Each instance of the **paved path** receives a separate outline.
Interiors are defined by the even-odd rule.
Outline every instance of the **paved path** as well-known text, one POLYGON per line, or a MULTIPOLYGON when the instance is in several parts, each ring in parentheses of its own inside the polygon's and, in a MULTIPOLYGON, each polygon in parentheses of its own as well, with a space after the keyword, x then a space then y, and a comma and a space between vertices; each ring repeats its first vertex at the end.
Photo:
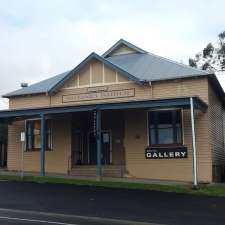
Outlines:
POLYGON ((38 219, 44 221, 42 224, 57 224, 56 222, 61 222, 61 225, 73 224, 75 225, 90 224, 98 224, 113 225, 113 221, 103 221, 99 218, 106 218, 117 219, 114 224, 124 224, 122 220, 127 220, 132 221, 137 225, 141 222, 146 222, 154 224, 183 225, 221 225, 225 225, 225 198, 204 197, 162 192, 101 188, 85 186, 81 186, 57 184, 42 184, 28 183, 6 182, 0 182, 0 224, 39 224, 42 222, 34 221, 14 221, 9 218, 26 219, 38 219), (36 215, 35 212, 51 213, 47 215, 36 215), (63 214, 62 220, 58 220, 59 214, 63 214), (73 219, 68 218, 64 215, 73 215, 73 219), (97 217, 99 221, 93 221, 93 217, 97 217), (85 222, 78 219, 86 219, 90 220, 85 222), (35 211, 33 215, 26 211, 35 211), (3 209, 11 209, 14 211, 8 211, 3 209), (75 217, 74 216, 82 216, 82 218, 75 217), (13 210, 23 210, 22 212, 13 210), (47 223, 48 221, 54 223, 47 223))

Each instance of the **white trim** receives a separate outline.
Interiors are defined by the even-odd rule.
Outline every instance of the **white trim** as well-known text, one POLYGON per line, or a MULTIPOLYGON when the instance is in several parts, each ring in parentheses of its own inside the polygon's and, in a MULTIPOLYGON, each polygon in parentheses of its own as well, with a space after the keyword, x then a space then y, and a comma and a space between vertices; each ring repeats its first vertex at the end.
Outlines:
POLYGON ((191 96, 190 100, 190 104, 191 118, 192 137, 192 154, 193 160, 192 158, 193 162, 193 183, 196 188, 198 185, 198 178, 197 163, 197 159, 196 142, 195 126, 195 122, 194 107, 193 99, 191 96))

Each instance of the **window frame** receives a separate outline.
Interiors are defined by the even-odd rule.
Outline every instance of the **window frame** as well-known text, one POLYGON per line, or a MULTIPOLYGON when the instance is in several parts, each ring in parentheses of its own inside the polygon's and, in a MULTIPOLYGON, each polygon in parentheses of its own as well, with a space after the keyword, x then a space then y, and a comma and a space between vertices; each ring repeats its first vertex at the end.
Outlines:
MULTIPOLYGON (((184 146, 184 132, 183 113, 183 109, 178 108, 174 108, 170 109, 166 108, 167 109, 156 109, 148 110, 147 113, 147 139, 148 147, 164 147, 162 148, 169 147, 175 147, 184 146), (151 144, 151 136, 150 119, 150 113, 153 112, 164 112, 166 111, 178 111, 180 114, 180 129, 181 133, 180 134, 181 138, 181 142, 180 143, 162 144, 151 144)), ((173 136, 174 134, 174 121, 172 121, 173 127, 173 136)), ((174 140, 174 137, 173 138, 174 140)))
MULTIPOLYGON (((25 120, 25 151, 28 152, 39 151, 41 150, 41 146, 40 148, 35 148, 34 145, 34 138, 35 136, 33 130, 34 130, 33 127, 30 135, 31 137, 31 148, 28 148, 28 123, 38 121, 41 123, 41 122, 40 118, 35 118, 33 119, 29 119, 25 120)), ((46 127, 46 149, 44 150, 49 151, 53 151, 53 137, 52 120, 51 118, 47 118, 46 121, 46 126, 49 122, 49 120, 51 125, 50 129, 51 141, 50 147, 51 146, 49 149, 48 142, 48 136, 49 134, 46 127)), ((41 135, 41 128, 40 130, 40 137, 41 135)))

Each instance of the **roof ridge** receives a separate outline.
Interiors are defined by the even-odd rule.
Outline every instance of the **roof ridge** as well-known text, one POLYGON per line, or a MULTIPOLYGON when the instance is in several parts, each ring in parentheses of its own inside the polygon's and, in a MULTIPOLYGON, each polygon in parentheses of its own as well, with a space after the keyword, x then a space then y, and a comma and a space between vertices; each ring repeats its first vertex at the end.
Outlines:
POLYGON ((144 51, 146 50, 139 48, 141 47, 138 47, 135 45, 121 38, 119 41, 118 41, 113 45, 105 52, 102 55, 103 58, 105 58, 116 49, 119 45, 123 44, 136 51, 140 53, 147 53, 147 51, 144 51))

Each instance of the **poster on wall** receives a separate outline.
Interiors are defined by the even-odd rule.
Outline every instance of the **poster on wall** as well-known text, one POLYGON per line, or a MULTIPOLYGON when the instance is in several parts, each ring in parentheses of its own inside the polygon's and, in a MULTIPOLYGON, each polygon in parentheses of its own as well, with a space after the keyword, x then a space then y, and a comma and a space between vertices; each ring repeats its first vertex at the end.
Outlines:
POLYGON ((148 159, 178 159, 187 158, 187 147, 183 146, 181 147, 166 148, 156 147, 147 147, 145 150, 145 158, 148 159))

